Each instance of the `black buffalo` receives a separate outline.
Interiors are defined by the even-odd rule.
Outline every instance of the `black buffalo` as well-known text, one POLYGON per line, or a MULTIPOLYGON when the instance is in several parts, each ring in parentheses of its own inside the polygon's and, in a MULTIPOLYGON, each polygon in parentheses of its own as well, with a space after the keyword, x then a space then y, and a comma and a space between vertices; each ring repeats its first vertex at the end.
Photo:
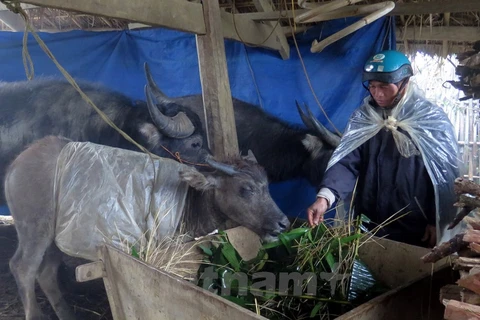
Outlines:
MULTIPOLYGON (((334 150, 340 142, 340 137, 327 130, 313 115, 307 107, 305 112, 297 103, 297 108, 303 121, 307 128, 294 126, 261 110, 258 106, 233 98, 233 105, 239 148, 244 155, 250 149, 255 155, 259 164, 265 168, 271 182, 278 182, 300 177, 307 179, 313 186, 317 187, 321 181, 328 162, 334 150)), ((145 73, 147 80, 157 101, 161 105, 169 105, 178 104, 187 106, 199 116, 205 128, 205 120, 202 95, 192 95, 174 98, 168 97, 154 84, 148 65, 145 63, 145 73)))
MULTIPOLYGON (((131 143, 104 121, 67 81, 52 79, 41 79, 22 82, 4 83, 0 84, 0 181, 3 181, 7 165, 29 144, 38 139, 48 135, 60 135, 76 141, 86 141, 126 149, 139 150, 131 143)), ((194 163, 201 163, 209 153, 201 121, 196 113, 183 105, 173 102, 158 106, 153 105, 150 86, 146 86, 147 101, 135 102, 122 94, 92 83, 82 82, 80 86, 86 95, 112 120, 114 124, 141 145, 153 153, 163 157, 171 157, 176 154, 182 159, 194 163)), ((0 202, 4 203, 3 183, 0 190, 0 202)))
MULTIPOLYGON (((19 247, 10 262, 10 267, 15 278, 24 307, 27 320, 42 318, 42 313, 36 300, 35 291, 36 278, 60 319, 75 319, 62 296, 58 286, 57 273, 61 258, 59 249, 55 243, 55 225, 57 214, 63 214, 56 209, 55 184, 57 160, 69 140, 59 137, 48 136, 34 143, 17 157, 7 171, 5 182, 5 192, 8 205, 14 218, 19 240, 19 247)), ((275 204, 269 193, 266 173, 256 162, 250 154, 244 158, 237 157, 226 163, 219 163, 210 158, 206 160, 216 171, 204 173, 196 170, 193 166, 179 165, 180 178, 190 186, 183 211, 184 232, 197 236, 221 227, 229 220, 246 227, 257 233, 266 240, 275 240, 279 233, 289 227, 289 220, 275 204)), ((70 239, 75 243, 75 238, 70 239)), ((96 182, 87 181, 92 184, 96 182)))

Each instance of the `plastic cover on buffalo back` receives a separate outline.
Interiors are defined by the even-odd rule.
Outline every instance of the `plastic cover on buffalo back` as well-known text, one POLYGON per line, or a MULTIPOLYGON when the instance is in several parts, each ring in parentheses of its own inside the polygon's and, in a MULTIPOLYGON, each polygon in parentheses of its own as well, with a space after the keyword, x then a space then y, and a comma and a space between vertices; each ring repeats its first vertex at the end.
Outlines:
POLYGON ((64 146, 57 163, 54 195, 56 199, 56 244, 61 250, 70 255, 92 260, 97 260, 97 246, 105 242, 118 246, 126 242, 132 245, 147 231, 154 232, 152 236, 159 240, 164 237, 172 235, 179 223, 185 202, 188 185, 180 180, 179 172, 184 165, 169 159, 151 159, 147 154, 90 143, 72 142, 64 146), (161 222, 156 230, 156 219, 161 222))
POLYGON ((458 230, 447 231, 446 228, 453 219, 457 210, 453 205, 455 198, 453 187, 454 180, 459 174, 458 145, 450 122, 445 113, 437 106, 425 99, 423 94, 414 82, 410 82, 405 94, 386 119, 374 108, 369 103, 371 97, 366 97, 361 107, 353 113, 348 123, 340 144, 334 152, 327 169, 382 130, 387 129, 391 131, 400 154, 406 158, 420 153, 434 186, 435 194, 437 230, 437 241, 448 241, 458 230), (398 127, 408 133, 410 137, 398 130, 398 127))

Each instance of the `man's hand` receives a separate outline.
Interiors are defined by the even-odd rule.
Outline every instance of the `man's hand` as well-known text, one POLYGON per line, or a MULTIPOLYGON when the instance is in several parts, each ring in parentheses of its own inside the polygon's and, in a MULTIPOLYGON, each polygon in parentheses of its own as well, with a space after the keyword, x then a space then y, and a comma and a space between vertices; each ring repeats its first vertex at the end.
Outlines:
POLYGON ((436 227, 431 225, 427 225, 425 231, 425 233, 422 239, 420 240, 423 242, 427 242, 428 246, 432 248, 435 247, 436 243, 436 227))
POLYGON ((315 226, 322 222, 323 222, 323 218, 325 213, 328 208, 328 203, 326 199, 321 197, 318 197, 316 201, 307 209, 308 220, 311 227, 315 226))

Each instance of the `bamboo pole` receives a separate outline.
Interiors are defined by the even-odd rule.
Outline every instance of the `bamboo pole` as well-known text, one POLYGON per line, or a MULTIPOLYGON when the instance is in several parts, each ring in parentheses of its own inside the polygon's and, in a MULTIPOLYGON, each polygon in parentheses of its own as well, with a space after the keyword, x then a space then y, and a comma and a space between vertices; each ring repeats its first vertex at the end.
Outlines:
POLYGON ((369 24, 382 17, 394 9, 395 3, 391 1, 386 1, 386 2, 375 4, 370 5, 372 10, 377 10, 362 19, 349 26, 334 34, 319 42, 315 39, 311 47, 311 53, 321 52, 324 48, 338 40, 356 31, 364 26, 369 24))

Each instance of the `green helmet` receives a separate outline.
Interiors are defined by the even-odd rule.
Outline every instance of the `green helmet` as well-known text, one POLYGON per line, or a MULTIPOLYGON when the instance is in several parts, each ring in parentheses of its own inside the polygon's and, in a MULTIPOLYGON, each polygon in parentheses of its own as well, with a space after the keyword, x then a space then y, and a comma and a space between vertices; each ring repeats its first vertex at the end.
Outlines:
POLYGON ((370 57, 365 64, 363 72, 363 82, 372 80, 387 83, 397 83, 406 78, 408 78, 413 75, 413 70, 410 62, 404 54, 400 52, 392 50, 385 50, 387 51, 382 51, 370 57))

